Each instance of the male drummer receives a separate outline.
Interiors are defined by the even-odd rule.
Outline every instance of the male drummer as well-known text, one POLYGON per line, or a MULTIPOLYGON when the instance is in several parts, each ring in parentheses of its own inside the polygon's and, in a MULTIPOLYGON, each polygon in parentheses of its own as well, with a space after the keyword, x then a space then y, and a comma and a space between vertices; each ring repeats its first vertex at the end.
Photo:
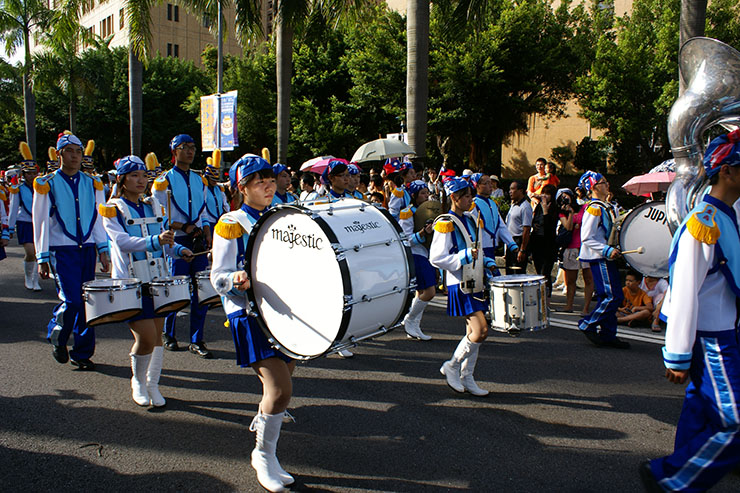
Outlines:
POLYGON ((666 342, 663 352, 666 376, 672 383, 683 384, 690 377, 682 412, 678 423, 674 449, 671 455, 643 463, 640 468, 641 479, 649 491, 707 491, 725 475, 740 464, 740 353, 737 323, 740 288, 740 237, 736 215, 731 207, 740 197, 740 129, 712 140, 704 155, 704 167, 712 189, 685 218, 673 238, 670 259, 670 286, 661 315, 667 320, 666 342))
MULTIPOLYGON (((471 175, 470 182, 475 188, 477 194, 474 198, 474 202, 476 210, 474 214, 482 220, 483 224, 482 245, 483 251, 485 256, 493 259, 497 248, 502 241, 510 251, 515 252, 520 248, 513 238, 502 218, 496 204, 491 197, 493 189, 493 184, 490 176, 484 173, 475 173, 471 175)), ((494 275, 501 275, 497 268, 494 271, 494 275)))
POLYGON ((95 347, 94 329, 85 324, 85 309, 82 297, 83 283, 95 279, 96 256, 101 261, 103 273, 110 269, 107 239, 98 210, 98 205, 104 203, 103 186, 101 179, 80 172, 83 153, 81 140, 72 134, 60 134, 56 147, 61 168, 53 173, 35 179, 32 212, 34 243, 40 276, 47 280, 53 271, 56 275, 58 296, 61 301, 54 309, 52 318, 48 325, 47 339, 53 346, 52 354, 56 361, 63 364, 69 360, 81 370, 93 370, 95 366, 91 360, 95 347), (67 351, 67 343, 70 333, 74 334, 74 343, 71 352, 67 351))
POLYGON ((579 257, 581 261, 589 263, 594 282, 596 305, 591 313, 579 320, 579 328, 592 343, 599 347, 610 347, 620 349, 629 349, 631 344, 616 337, 617 325, 617 311, 624 299, 616 260, 622 256, 620 250, 607 244, 617 214, 616 207, 606 201, 609 195, 609 184, 605 177, 599 173, 588 171, 580 177, 579 186, 584 188, 592 198, 583 216, 581 230, 581 247, 579 257), (599 325, 602 329, 597 333, 599 325))
MULTIPOLYGON (((175 242, 192 251, 197 256, 189 263, 182 259, 171 258, 171 276, 189 275, 194 282, 196 273, 207 270, 208 260, 206 255, 197 255, 206 251, 206 245, 211 244, 211 231, 204 218, 206 205, 207 180, 190 168, 196 153, 195 143, 190 135, 180 134, 171 139, 170 146, 174 167, 155 180, 153 187, 153 194, 161 204, 166 206, 170 230, 175 230, 175 242)), ((208 307, 199 305, 197 290, 193 290, 191 296, 190 319, 190 342, 188 350, 202 358, 209 359, 214 357, 204 344, 204 332, 205 318, 208 307)), ((164 348, 171 351, 179 350, 175 334, 177 313, 172 313, 166 317, 164 335, 164 348)))
POLYGON ((295 202, 299 199, 292 193, 288 189, 291 182, 291 176, 289 168, 283 164, 277 163, 272 166, 276 179, 276 191, 271 206, 295 202))

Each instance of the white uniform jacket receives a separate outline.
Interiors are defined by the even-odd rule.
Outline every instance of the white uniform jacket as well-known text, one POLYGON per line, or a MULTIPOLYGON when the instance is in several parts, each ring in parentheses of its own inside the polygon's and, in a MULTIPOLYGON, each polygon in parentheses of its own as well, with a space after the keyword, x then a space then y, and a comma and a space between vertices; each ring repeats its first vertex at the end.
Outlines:
POLYGON ((401 210, 399 217, 399 224, 403 230, 404 234, 408 235, 412 253, 418 255, 428 258, 430 253, 424 245, 425 239, 424 235, 414 231, 414 215, 417 209, 414 205, 401 210))
MULTIPOLYGON (((447 271, 446 282, 448 286, 459 284, 462 280, 462 266, 473 262, 472 248, 466 248, 464 238, 453 221, 438 219, 435 224, 429 259, 433 266, 447 271)), ((472 241, 475 242, 477 237, 477 229, 475 219, 471 216, 470 212, 466 212, 462 217, 457 216, 466 226, 472 241)), ((479 257, 483 259, 485 268, 489 268, 495 265, 495 260, 484 256, 481 248, 478 253, 479 257)))
POLYGON ((24 181, 18 185, 14 186, 9 189, 10 196, 8 220, 8 226, 10 234, 14 234, 17 221, 27 222, 32 223, 33 191, 32 183, 27 183, 24 181))
POLYGON ((613 218, 618 217, 618 211, 615 206, 601 201, 592 201, 587 207, 584 213, 580 230, 581 238, 581 246, 579 254, 579 260, 586 261, 608 259, 614 248, 608 245, 609 236, 614 225, 613 218))

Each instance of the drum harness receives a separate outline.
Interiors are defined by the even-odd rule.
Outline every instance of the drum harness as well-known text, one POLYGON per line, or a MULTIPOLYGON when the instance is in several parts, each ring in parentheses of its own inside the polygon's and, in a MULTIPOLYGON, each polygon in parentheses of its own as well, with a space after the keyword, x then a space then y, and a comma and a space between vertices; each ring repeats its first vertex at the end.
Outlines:
MULTIPOLYGON (((484 280, 484 263, 482 258, 477 258, 471 263, 462 266, 462 281, 460 284, 460 291, 466 294, 472 294, 481 292, 485 289, 484 280)), ((452 214, 445 214, 438 217, 436 221, 443 220, 448 220, 454 223, 460 231, 465 242, 465 247, 469 249, 477 248, 479 257, 484 253, 480 248, 481 225, 479 217, 477 223, 479 229, 475 245, 465 226, 459 218, 452 214)))
MULTIPOLYGON (((592 199, 588 205, 595 205, 602 209, 608 216, 608 220, 611 224, 611 228, 607 232, 608 239, 607 244, 612 247, 619 247, 619 230, 624 216, 617 216, 612 205, 604 201, 597 199, 592 199)), ((604 225, 605 230, 608 229, 604 225)))

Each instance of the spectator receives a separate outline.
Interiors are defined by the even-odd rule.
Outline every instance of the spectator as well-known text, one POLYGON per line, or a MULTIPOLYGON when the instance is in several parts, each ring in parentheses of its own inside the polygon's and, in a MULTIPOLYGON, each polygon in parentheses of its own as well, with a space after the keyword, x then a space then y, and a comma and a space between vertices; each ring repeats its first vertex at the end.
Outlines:
POLYGON ((585 205, 588 201, 588 197, 587 192, 584 188, 579 186, 575 188, 576 198, 578 204, 582 206, 583 205, 585 205))
POLYGON ((318 193, 314 190, 315 181, 314 177, 312 173, 306 172, 301 176, 300 183, 300 187, 301 191, 300 196, 300 201, 305 202, 315 200, 318 198, 318 193))
POLYGON ((554 174, 551 175, 547 173, 546 168, 547 162, 545 158, 539 157, 536 162, 535 165, 537 172, 529 178, 527 188, 527 194, 531 200, 538 200, 542 189, 546 185, 550 184, 557 187, 559 180, 554 174))
POLYGON ((651 320, 654 308, 651 298, 639 287, 642 280, 642 275, 631 269, 625 277, 625 285, 623 288, 624 299, 621 306, 617 309, 617 321, 621 324, 625 323, 630 326, 634 326, 642 323, 646 323, 651 320))
POLYGON ((506 221, 507 227, 517 245, 519 246, 518 250, 506 249, 506 268, 507 274, 526 274, 527 259, 530 236, 532 226, 533 212, 530 204, 526 197, 525 185, 520 181, 516 180, 510 184, 510 195, 512 204, 507 216, 506 221))
POLYGON ((652 299, 654 307, 652 318, 651 328, 653 332, 660 332, 662 329, 660 324, 659 317, 665 295, 668 289, 669 285, 665 279, 649 276, 645 276, 640 284, 640 288, 652 299))
POLYGON ((359 176, 360 180, 358 185, 357 186, 357 190, 361 193, 366 197, 368 193, 368 188, 370 183, 370 179, 369 175, 363 173, 359 176))
POLYGON ((570 189, 566 188, 559 190, 556 196, 560 212, 560 222, 563 229, 571 232, 571 238, 569 243, 565 244, 562 257, 562 267, 565 273, 566 301, 565 312, 572 312, 575 295, 577 276, 580 268, 584 281, 584 303, 581 314, 585 316, 589 313, 589 307, 593 293, 593 279, 589 264, 578 259, 581 243, 581 226, 585 207, 577 203, 576 197, 570 189))
POLYGON ((499 188, 499 178, 495 175, 490 175, 490 176, 492 183, 492 187, 493 189, 491 194, 491 198, 495 199, 500 197, 504 197, 504 193, 503 189, 499 188))
POLYGON ((536 272, 545 277, 548 297, 552 296, 552 282, 551 273, 557 257, 557 246, 555 242, 555 233, 558 222, 558 213, 555 201, 556 187, 552 185, 546 185, 541 189, 540 198, 533 211, 531 238, 529 244, 536 272))

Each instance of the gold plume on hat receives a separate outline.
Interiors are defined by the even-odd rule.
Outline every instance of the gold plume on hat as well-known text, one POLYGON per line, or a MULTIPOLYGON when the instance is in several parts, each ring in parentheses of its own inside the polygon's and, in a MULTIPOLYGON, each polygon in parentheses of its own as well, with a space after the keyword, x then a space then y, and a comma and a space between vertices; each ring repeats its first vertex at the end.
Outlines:
POLYGON ((69 130, 64 130, 63 133, 65 135, 73 135, 71 131, 69 130))
POLYGON ((58 158, 56 149, 55 148, 55 147, 50 146, 48 149, 48 156, 50 161, 57 161, 58 158))
POLYGON ((159 163, 155 153, 153 152, 149 152, 145 157, 145 162, 147 170, 152 171, 156 170, 156 169, 159 165, 159 163))
POLYGON ((94 140, 88 140, 87 145, 86 144, 84 155, 87 156, 92 156, 93 153, 95 148, 95 144, 94 140))
POLYGON ((264 147, 261 152, 263 159, 265 159, 268 163, 269 165, 270 161, 270 152, 268 148, 266 147, 264 147))
POLYGON ((206 161, 208 166, 212 166, 213 161, 212 158, 213 157, 207 157, 207 160, 206 161))
POLYGON ((220 149, 215 149, 212 154, 212 165, 214 168, 218 169, 220 168, 221 158, 222 158, 220 149))
POLYGON ((28 161, 33 160, 33 157, 29 146, 25 141, 21 141, 19 145, 19 148, 20 152, 24 159, 28 161))

